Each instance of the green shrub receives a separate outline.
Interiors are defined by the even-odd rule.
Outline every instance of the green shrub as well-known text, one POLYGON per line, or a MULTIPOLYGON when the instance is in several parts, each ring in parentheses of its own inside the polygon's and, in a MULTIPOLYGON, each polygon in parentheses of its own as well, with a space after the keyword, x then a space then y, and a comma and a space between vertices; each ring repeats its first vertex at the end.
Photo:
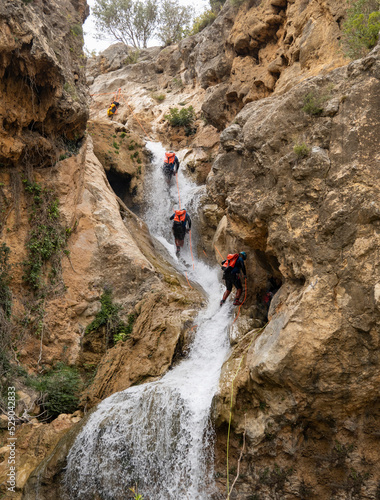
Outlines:
POLYGON ((24 270, 23 279, 34 292, 40 292, 40 296, 45 295, 47 283, 44 279, 45 263, 50 262, 50 271, 48 277, 49 284, 54 284, 61 269, 60 257, 62 252, 66 246, 69 234, 66 227, 60 224, 59 202, 54 192, 50 189, 44 188, 40 184, 23 179, 25 191, 30 195, 31 202, 29 222, 31 226, 26 246, 27 250, 27 258, 23 263, 24 270))
POLYGON ((183 89, 184 85, 184 84, 181 78, 175 78, 177 77, 173 78, 171 83, 172 87, 176 88, 183 89))
POLYGON ((111 289, 105 287, 102 295, 100 299, 101 304, 101 308, 95 318, 86 328, 85 333, 87 334, 104 326, 106 333, 106 344, 108 345, 111 339, 115 343, 120 340, 124 341, 128 338, 132 331, 135 318, 134 315, 129 315, 127 325, 119 316, 119 311, 121 310, 121 306, 113 303, 111 289))
POLYGON ((212 24, 216 18, 216 15, 212 9, 209 9, 204 12, 200 15, 198 16, 194 19, 192 27, 189 33, 190 36, 196 34, 200 32, 208 26, 212 24))
POLYGON ((29 382, 35 389, 41 392, 42 406, 46 413, 46 417, 50 419, 54 418, 63 413, 72 413, 78 408, 79 400, 79 393, 81 386, 81 382, 79 374, 76 368, 65 365, 62 363, 58 363, 55 368, 45 374, 39 376, 29 382))
POLYGON ((120 139, 121 137, 123 139, 126 135, 125 131, 124 133, 123 131, 120 135, 120 139))
POLYGON ((376 45, 380 28, 380 0, 348 0, 349 7, 346 20, 343 25, 343 33, 342 42, 345 53, 351 58, 355 59, 363 56, 376 45))
POLYGON ((178 108, 171 108, 168 115, 163 116, 169 123, 173 127, 187 127, 191 126, 195 119, 195 113, 193 107, 189 106, 188 108, 182 108, 179 112, 178 108))
POLYGON ((165 94, 158 94, 152 93, 151 95, 153 99, 154 99, 159 102, 163 102, 165 100, 166 96, 165 94))
POLYGON ((319 116, 323 111, 323 102, 327 99, 324 99, 313 91, 310 92, 304 96, 303 101, 304 105, 302 108, 303 111, 310 115, 315 116, 319 116))
POLYGON ((83 30, 81 25, 77 24, 76 24, 71 27, 71 33, 75 36, 83 36, 83 30))
POLYGON ((138 62, 140 54, 140 51, 138 50, 133 50, 135 51, 130 51, 125 60, 124 59, 124 64, 126 65, 130 65, 135 64, 138 62))
POLYGON ((293 149, 293 150, 297 157, 298 158, 303 158, 309 156, 310 152, 310 148, 303 142, 304 143, 296 144, 293 149))

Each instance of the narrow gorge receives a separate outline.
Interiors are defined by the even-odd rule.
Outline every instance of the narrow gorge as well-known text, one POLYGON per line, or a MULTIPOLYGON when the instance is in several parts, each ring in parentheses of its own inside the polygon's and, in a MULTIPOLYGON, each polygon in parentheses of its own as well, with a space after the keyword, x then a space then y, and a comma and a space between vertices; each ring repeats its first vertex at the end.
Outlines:
POLYGON ((1 335, 0 498, 19 500, 122 500, 142 496, 143 500, 378 500, 380 496, 380 374, 380 146, 380 42, 359 59, 349 60, 341 47, 347 8, 340 0, 276 0, 226 1, 211 25, 171 46, 142 49, 135 61, 128 58, 131 49, 118 42, 97 56, 84 57, 82 24, 90 12, 85 0, 3 0, 0 6, 0 331, 1 335), (225 289, 219 264, 229 253, 247 252, 247 274, 242 307, 219 303, 225 289), (170 218, 176 208, 186 208, 193 223, 177 258, 170 218), (161 170, 165 152, 173 149, 181 162, 178 176, 168 185, 161 170), (186 126, 176 126, 170 119, 174 108, 191 116, 186 126), (106 110, 114 98, 121 104, 111 119, 106 110))

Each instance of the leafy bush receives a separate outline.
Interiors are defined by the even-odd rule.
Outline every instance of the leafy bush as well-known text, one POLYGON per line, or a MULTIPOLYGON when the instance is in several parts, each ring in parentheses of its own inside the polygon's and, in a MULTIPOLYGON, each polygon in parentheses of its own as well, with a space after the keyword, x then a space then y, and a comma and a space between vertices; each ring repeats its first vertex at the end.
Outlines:
POLYGON ((83 36, 83 30, 81 25, 77 24, 76 24, 71 27, 71 33, 75 36, 83 36))
POLYGON ((305 95, 303 99, 303 106, 302 110, 309 115, 314 116, 319 116, 323 111, 323 107, 324 103, 330 99, 330 92, 334 87, 334 83, 326 87, 323 91, 323 89, 318 92, 312 90, 305 95))
POLYGON ((27 258, 23 263, 24 269, 23 279, 30 287, 35 292, 47 287, 43 277, 44 274, 43 269, 45 263, 50 262, 51 266, 49 277, 50 284, 54 284, 56 276, 60 273, 60 256, 66 245, 68 236, 67 228, 60 224, 59 202, 52 190, 42 187, 40 184, 23 179, 25 190, 30 196, 32 201, 29 220, 31 225, 28 241, 26 245, 28 253, 27 258))
POLYGON ((192 27, 189 33, 190 36, 198 33, 213 23, 216 17, 216 15, 212 9, 209 9, 204 12, 200 15, 198 16, 194 19, 192 27))
POLYGON ((100 328, 105 326, 106 334, 106 345, 112 339, 114 343, 120 340, 124 341, 129 337, 132 331, 135 318, 134 315, 129 315, 127 325, 119 316, 119 311, 121 310, 121 306, 113 303, 111 289, 105 287, 102 295, 100 299, 101 307, 95 318, 86 328, 85 333, 87 334, 100 328))
POLYGON ((309 114, 313 116, 319 116, 323 111, 323 103, 329 98, 326 96, 322 96, 313 91, 312 91, 305 95, 303 99, 304 105, 302 110, 309 114))
POLYGON ((177 77, 173 78, 171 82, 171 86, 175 88, 183 89, 184 85, 184 84, 181 78, 175 78, 177 77))
POLYGON ((166 96, 165 94, 158 94, 152 93, 152 98, 159 102, 161 102, 165 100, 166 96))
POLYGON ((188 108, 182 108, 179 112, 178 108, 171 108, 168 115, 163 116, 169 123, 173 127, 190 127, 195 119, 195 113, 193 107, 189 106, 188 108))
POLYGON ((129 52, 124 62, 125 65, 132 65, 137 63, 139 59, 140 55, 140 50, 135 50, 129 52))
POLYGON ((296 144, 293 149, 293 150, 296 155, 298 158, 302 158, 307 157, 310 153, 310 148, 303 142, 304 143, 296 144))
POLYGON ((55 368, 43 375, 39 375, 36 379, 32 379, 29 383, 37 390, 41 392, 42 405, 46 413, 46 416, 50 419, 54 418, 63 413, 72 413, 78 408, 79 400, 79 393, 81 386, 81 382, 79 374, 76 368, 65 365, 62 363, 58 363, 55 368))
POLYGON ((343 35, 342 40, 344 49, 346 54, 353 59, 362 57, 372 48, 376 45, 380 28, 380 0, 348 0, 349 6, 347 19, 343 25, 343 35))

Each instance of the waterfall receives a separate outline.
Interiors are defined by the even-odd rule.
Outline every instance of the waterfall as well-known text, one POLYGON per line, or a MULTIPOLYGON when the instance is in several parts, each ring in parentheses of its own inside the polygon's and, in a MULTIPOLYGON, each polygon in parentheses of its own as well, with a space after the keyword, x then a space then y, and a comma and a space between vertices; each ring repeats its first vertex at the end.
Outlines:
MULTIPOLYGON (((217 388, 221 367, 228 354, 227 327, 230 320, 228 307, 220 308, 221 286, 215 269, 211 269, 195 257, 194 270, 187 237, 178 261, 175 252, 170 218, 173 206, 178 206, 178 189, 175 181, 168 187, 161 171, 164 150, 159 143, 147 143, 153 155, 152 170, 147 177, 147 190, 149 194, 145 219, 152 234, 167 248, 179 270, 188 270, 189 278, 199 283, 208 295, 208 307, 200 312, 196 320, 197 332, 188 357, 158 381, 133 387, 113 395, 100 403, 79 435, 70 451, 65 476, 65 485, 69 499, 88 500, 123 500, 130 497, 129 488, 137 484, 139 493, 147 500, 210 500, 215 492, 212 464, 213 460, 213 435, 210 423, 210 408, 213 396, 217 388)), ((194 215, 192 232, 196 233, 196 208, 202 193, 202 188, 195 186, 179 171, 181 205, 194 215)))

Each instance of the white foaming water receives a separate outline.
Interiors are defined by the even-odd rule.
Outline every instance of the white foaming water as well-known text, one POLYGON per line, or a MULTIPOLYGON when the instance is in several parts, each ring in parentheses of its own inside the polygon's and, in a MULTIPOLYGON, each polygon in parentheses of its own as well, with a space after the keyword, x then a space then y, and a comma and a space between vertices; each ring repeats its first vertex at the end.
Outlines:
MULTIPOLYGON (((199 282, 208 295, 208 307, 198 315, 196 333, 188 358, 171 370, 159 381, 133 387, 113 395, 100 404, 78 436, 69 454, 65 482, 67 493, 70 499, 87 500, 98 498, 105 500, 124 500, 127 496, 128 488, 137 485, 145 500, 207 500, 213 497, 215 490, 212 467, 213 443, 210 422, 210 405, 218 384, 221 367, 228 353, 227 331, 229 307, 219 308, 221 288, 216 272, 195 258, 195 269, 189 272, 189 278, 199 282)), ((170 218, 173 204, 178 205, 178 193, 175 181, 169 189, 161 171, 164 150, 159 143, 147 143, 153 154, 152 171, 148 187, 149 199, 146 221, 153 235, 163 243, 175 260, 170 218)), ((202 190, 191 183, 179 172, 181 206, 194 213, 202 190)), ((192 263, 190 252, 185 243, 178 265, 179 269, 192 263)))

